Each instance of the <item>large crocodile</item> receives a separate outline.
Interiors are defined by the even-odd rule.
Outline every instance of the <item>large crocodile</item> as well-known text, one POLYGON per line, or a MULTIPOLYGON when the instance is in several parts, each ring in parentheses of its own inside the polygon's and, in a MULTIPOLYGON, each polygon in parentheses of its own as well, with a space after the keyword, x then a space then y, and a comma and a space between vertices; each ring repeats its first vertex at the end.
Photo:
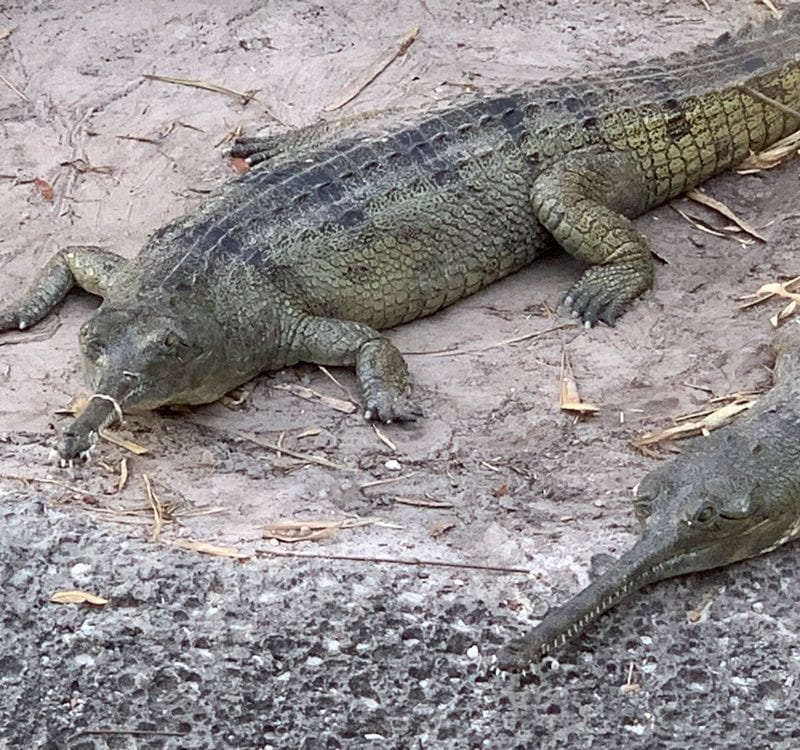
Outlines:
POLYGON ((800 535, 800 321, 795 321, 778 333, 773 341, 776 357, 773 388, 737 421, 703 438, 697 438, 690 450, 659 466, 641 481, 635 494, 635 513, 643 528, 642 537, 608 571, 560 607, 550 611, 530 633, 513 641, 499 656, 500 667, 509 670, 522 670, 578 635, 606 611, 645 585, 678 575, 719 567, 771 551, 800 535))
POLYGON ((590 266, 567 294, 567 305, 588 324, 601 320, 611 323, 629 303, 650 286, 653 275, 649 246, 629 220, 721 171, 800 127, 800 10, 795 6, 781 21, 721 38, 711 46, 588 78, 540 85, 500 95, 488 95, 430 114, 378 136, 336 136, 315 147, 295 138, 243 141, 234 151, 256 163, 275 142, 284 152, 276 164, 266 161, 218 190, 196 210, 156 231, 136 258, 129 260, 95 247, 69 247, 55 254, 20 302, 0 312, 0 331, 27 328, 48 314, 74 285, 105 298, 80 332, 81 349, 93 397, 85 411, 63 432, 58 451, 66 461, 88 450, 100 430, 127 409, 210 402, 259 373, 300 362, 355 366, 365 396, 367 416, 387 421, 413 418, 419 411, 410 398, 408 370, 401 354, 379 330, 430 314, 528 264, 554 240, 590 266))

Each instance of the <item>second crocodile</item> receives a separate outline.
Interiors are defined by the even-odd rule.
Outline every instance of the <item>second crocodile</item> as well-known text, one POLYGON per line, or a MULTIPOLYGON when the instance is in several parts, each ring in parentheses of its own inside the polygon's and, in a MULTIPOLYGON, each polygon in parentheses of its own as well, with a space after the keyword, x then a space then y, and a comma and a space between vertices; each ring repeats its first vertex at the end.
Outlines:
POLYGON ((420 412, 412 400, 405 359, 379 330, 428 315, 527 265, 554 241, 590 266, 566 296, 569 307, 587 323, 610 322, 653 281, 650 247, 629 220, 711 177, 800 127, 800 11, 795 5, 782 19, 686 53, 588 78, 539 85, 502 95, 489 95, 425 116, 382 135, 334 137, 317 146, 295 138, 242 141, 233 151, 256 164, 275 143, 284 153, 223 186, 194 211, 155 232, 137 257, 131 260, 95 247, 69 247, 54 255, 22 300, 0 312, 0 331, 27 328, 47 315, 75 285, 105 298, 81 330, 81 351, 93 396, 86 410, 63 432, 58 451, 65 461, 87 452, 101 429, 128 409, 211 402, 261 372, 301 362, 354 366, 365 396, 367 416, 387 421, 412 419, 420 412))
POLYGON ((777 356, 774 374, 774 387, 733 423, 703 438, 696 438, 692 447, 648 474, 638 485, 634 502, 636 515, 643 527, 642 538, 605 573, 562 606, 550 611, 530 633, 513 641, 499 656, 500 667, 514 672, 531 666, 581 633, 601 615, 644 586, 674 576, 715 568, 766 553, 800 536, 800 346, 800 321, 793 321, 777 334, 773 344, 777 356))

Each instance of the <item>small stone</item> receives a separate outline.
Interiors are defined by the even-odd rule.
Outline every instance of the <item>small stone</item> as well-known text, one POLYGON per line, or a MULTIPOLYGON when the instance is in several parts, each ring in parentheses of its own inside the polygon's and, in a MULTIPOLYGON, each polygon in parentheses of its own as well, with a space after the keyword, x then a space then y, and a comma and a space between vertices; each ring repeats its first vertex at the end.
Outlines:
POLYGON ((480 653, 479 649, 477 645, 473 645, 468 648, 466 652, 466 656, 470 659, 474 661, 480 657, 480 653))
POLYGON ((90 564, 84 563, 77 563, 72 566, 70 570, 72 577, 76 579, 80 579, 85 578, 92 568, 90 564))
POLYGON ((389 459, 384 464, 385 468, 390 471, 399 471, 402 469, 402 465, 395 459, 389 459))

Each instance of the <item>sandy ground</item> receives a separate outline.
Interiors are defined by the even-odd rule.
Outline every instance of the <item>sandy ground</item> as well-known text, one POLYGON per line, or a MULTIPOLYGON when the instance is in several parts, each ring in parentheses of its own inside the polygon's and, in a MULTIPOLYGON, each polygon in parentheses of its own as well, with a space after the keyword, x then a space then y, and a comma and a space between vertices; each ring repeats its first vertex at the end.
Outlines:
MULTIPOLYGON (((634 435, 706 406, 710 397, 767 385, 769 329, 766 311, 738 312, 736 298, 781 275, 795 273, 797 165, 767 173, 718 178, 707 189, 763 232, 769 242, 748 244, 699 232, 666 206, 639 221, 661 259, 655 288, 615 328, 547 330, 569 321, 557 305, 580 268, 564 256, 551 257, 440 314, 390 333, 408 357, 426 418, 413 425, 381 427, 386 442, 360 417, 296 395, 298 384, 341 400, 348 396, 316 367, 298 367, 248 383, 237 399, 184 413, 128 417, 123 434, 150 451, 141 457, 104 442, 90 465, 67 473, 47 464, 60 411, 83 389, 75 333, 97 300, 75 294, 37 330, 0 340, 0 492, 3 596, 0 641, 0 747, 493 747, 691 747, 797 747, 797 569, 791 549, 727 570, 662 584, 610 616, 528 685, 486 676, 486 663, 498 646, 587 583, 594 554, 618 554, 634 540, 629 491, 654 463, 629 447, 634 435), (377 522, 292 546, 262 539, 262 526, 286 519, 358 519, 377 522), (599 415, 577 424, 558 409, 559 364, 566 348, 584 399, 600 407, 599 415), (104 609, 48 604, 54 590, 87 589, 110 599, 104 609), (181 538, 231 547, 251 555, 241 563, 168 546, 181 538), (337 463, 339 468, 308 464, 233 435, 238 431, 337 463), (145 474, 169 513, 159 541, 154 541, 145 474), (711 595, 714 601, 704 622, 688 625, 685 612, 711 595), (117 488, 123 459, 129 476, 123 490, 117 488), (630 671, 638 689, 620 691, 630 671), (544 335, 512 344, 507 340, 539 332, 544 335), (325 556, 306 562, 285 554, 325 556)), ((685 48, 768 13, 760 3, 719 0, 709 12, 698 2, 449 2, 203 3, 97 0, 78 14, 64 2, 0 5, 0 70, 27 98, 0 84, 0 301, 12 300, 57 248, 72 243, 101 244, 133 256, 151 231, 193 206, 232 171, 222 154, 224 137, 238 127, 247 133, 314 122, 342 86, 416 22, 422 30, 412 48, 341 112, 424 108, 472 87, 484 89, 563 75, 685 48), (145 73, 208 80, 257 97, 251 101, 145 79, 145 73), (54 187, 53 201, 45 200, 34 177, 54 187)), ((337 370, 334 374, 358 403, 353 373, 337 370)))

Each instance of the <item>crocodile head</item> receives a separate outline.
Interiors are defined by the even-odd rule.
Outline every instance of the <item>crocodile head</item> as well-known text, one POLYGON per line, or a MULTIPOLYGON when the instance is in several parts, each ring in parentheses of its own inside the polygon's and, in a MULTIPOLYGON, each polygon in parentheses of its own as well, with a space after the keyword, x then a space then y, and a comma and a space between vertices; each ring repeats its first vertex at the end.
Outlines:
POLYGON ((95 393, 107 394, 117 400, 122 408, 147 410, 167 404, 193 404, 210 402, 224 394, 230 387, 220 388, 219 368, 223 366, 226 352, 222 332, 218 324, 208 316, 186 309, 179 317, 167 309, 139 308, 105 309, 101 307, 83 326, 80 333, 80 344, 87 382, 95 393))
POLYGON ((579 634, 607 610, 645 585, 673 576, 718 567, 770 551, 799 534, 798 507, 800 497, 794 449, 788 466, 784 434, 766 435, 758 430, 723 430, 699 441, 697 449, 672 459, 647 475, 635 490, 635 512, 643 527, 642 537, 609 570, 561 607, 550 610, 540 624, 528 634, 512 642, 498 657, 501 669, 522 670, 579 634))
POLYGON ((83 326, 80 333, 80 345, 87 381, 93 393, 88 406, 64 432, 58 451, 63 462, 84 454, 92 447, 100 430, 120 416, 123 410, 149 410, 168 404, 198 404, 214 401, 237 384, 225 377, 227 353, 226 339, 219 324, 210 316, 189 306, 176 315, 167 307, 141 306, 129 308, 115 308, 102 305, 83 326))

